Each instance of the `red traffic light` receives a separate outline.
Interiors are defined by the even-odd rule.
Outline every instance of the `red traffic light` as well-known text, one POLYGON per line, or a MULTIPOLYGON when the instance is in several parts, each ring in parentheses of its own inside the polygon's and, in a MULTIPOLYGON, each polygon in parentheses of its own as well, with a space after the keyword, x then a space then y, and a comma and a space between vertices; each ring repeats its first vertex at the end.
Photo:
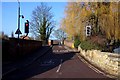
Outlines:
POLYGON ((25 33, 29 33, 29 22, 30 21, 26 20, 28 22, 25 22, 25 33))
POLYGON ((28 26, 28 24, 25 24, 25 26, 28 26))
POLYGON ((25 25, 26 26, 28 26, 27 22, 25 25))

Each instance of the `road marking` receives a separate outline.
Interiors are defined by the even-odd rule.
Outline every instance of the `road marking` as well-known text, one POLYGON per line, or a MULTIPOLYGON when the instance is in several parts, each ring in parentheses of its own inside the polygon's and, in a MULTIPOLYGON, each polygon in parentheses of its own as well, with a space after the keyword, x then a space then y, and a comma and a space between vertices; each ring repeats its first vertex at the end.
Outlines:
POLYGON ((62 46, 57 46, 60 48, 62 48, 62 46))
POLYGON ((87 64, 91 69, 98 73, 104 73, 102 72, 96 68, 91 65, 86 61, 78 55, 78 56, 82 61, 83 62, 87 64))
POLYGON ((62 61, 62 58, 59 66, 56 72, 58 73, 60 70, 62 63, 63 59, 62 61))
POLYGON ((4 76, 11 72, 16 70, 18 68, 14 68, 10 70, 5 73, 4 72, 2 76, 4 76))
POLYGON ((108 75, 101 71, 96 68, 90 64, 81 57, 80 56, 78 53, 77 55, 81 61, 87 64, 88 66, 89 67, 97 73, 99 73, 103 74, 103 75, 108 77, 111 78, 113 78, 109 75, 108 75))
POLYGON ((71 51, 71 49, 67 48, 69 47, 64 46, 65 49, 69 51, 71 51))

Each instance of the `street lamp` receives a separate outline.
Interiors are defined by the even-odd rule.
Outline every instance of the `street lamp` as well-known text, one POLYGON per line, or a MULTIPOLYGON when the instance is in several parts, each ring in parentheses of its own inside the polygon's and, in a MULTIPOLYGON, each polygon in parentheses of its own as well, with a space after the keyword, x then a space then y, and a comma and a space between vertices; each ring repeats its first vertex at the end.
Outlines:
MULTIPOLYGON (((20 17, 24 18, 24 16, 22 15, 20 15, 20 4, 19 0, 17 0, 18 2, 18 28, 15 34, 18 34, 18 41, 19 39, 19 35, 22 34, 20 30, 20 17)), ((18 42, 18 44, 19 44, 19 43, 18 42)))

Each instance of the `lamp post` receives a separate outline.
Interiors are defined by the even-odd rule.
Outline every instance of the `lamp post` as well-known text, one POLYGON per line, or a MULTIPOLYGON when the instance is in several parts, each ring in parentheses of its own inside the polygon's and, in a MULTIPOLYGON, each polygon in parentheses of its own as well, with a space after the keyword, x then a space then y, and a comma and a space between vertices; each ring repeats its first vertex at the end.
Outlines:
POLYGON ((19 30, 18 35, 18 40, 19 38, 19 34, 22 34, 20 30, 20 17, 24 18, 24 16, 22 15, 20 15, 20 2, 18 0, 18 32, 19 30))
POLYGON ((24 16, 22 15, 20 15, 20 4, 19 0, 17 0, 18 2, 18 28, 16 32, 14 33, 17 34, 18 34, 18 47, 19 45, 19 35, 22 34, 20 30, 20 17, 24 18, 24 16))
POLYGON ((18 42, 17 46, 18 56, 20 52, 19 49, 20 46, 19 41, 19 35, 22 34, 20 30, 20 17, 24 18, 24 16, 22 15, 20 15, 20 4, 19 0, 17 0, 18 2, 18 28, 16 32, 14 33, 17 34, 18 34, 18 42))
POLYGON ((19 40, 20 28, 20 2, 18 0, 18 32, 19 30, 18 34, 18 38, 19 40))
POLYGON ((18 34, 18 41, 19 39, 19 35, 22 34, 20 30, 20 17, 24 18, 24 16, 22 15, 20 15, 20 4, 19 0, 17 0, 18 2, 18 28, 15 34, 18 34))

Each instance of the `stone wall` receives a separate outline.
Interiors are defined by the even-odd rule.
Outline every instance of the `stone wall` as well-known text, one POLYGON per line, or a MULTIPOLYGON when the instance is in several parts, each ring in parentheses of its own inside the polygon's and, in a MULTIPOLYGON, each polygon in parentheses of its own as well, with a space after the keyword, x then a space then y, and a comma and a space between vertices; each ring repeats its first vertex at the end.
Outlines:
POLYGON ((119 54, 115 54, 106 52, 102 52, 98 50, 86 50, 88 51, 82 50, 79 46, 78 49, 80 51, 80 55, 82 56, 91 63, 104 71, 109 74, 115 77, 118 77, 118 74, 120 77, 120 67, 119 62, 120 64, 120 58, 119 60, 120 56, 119 54))

